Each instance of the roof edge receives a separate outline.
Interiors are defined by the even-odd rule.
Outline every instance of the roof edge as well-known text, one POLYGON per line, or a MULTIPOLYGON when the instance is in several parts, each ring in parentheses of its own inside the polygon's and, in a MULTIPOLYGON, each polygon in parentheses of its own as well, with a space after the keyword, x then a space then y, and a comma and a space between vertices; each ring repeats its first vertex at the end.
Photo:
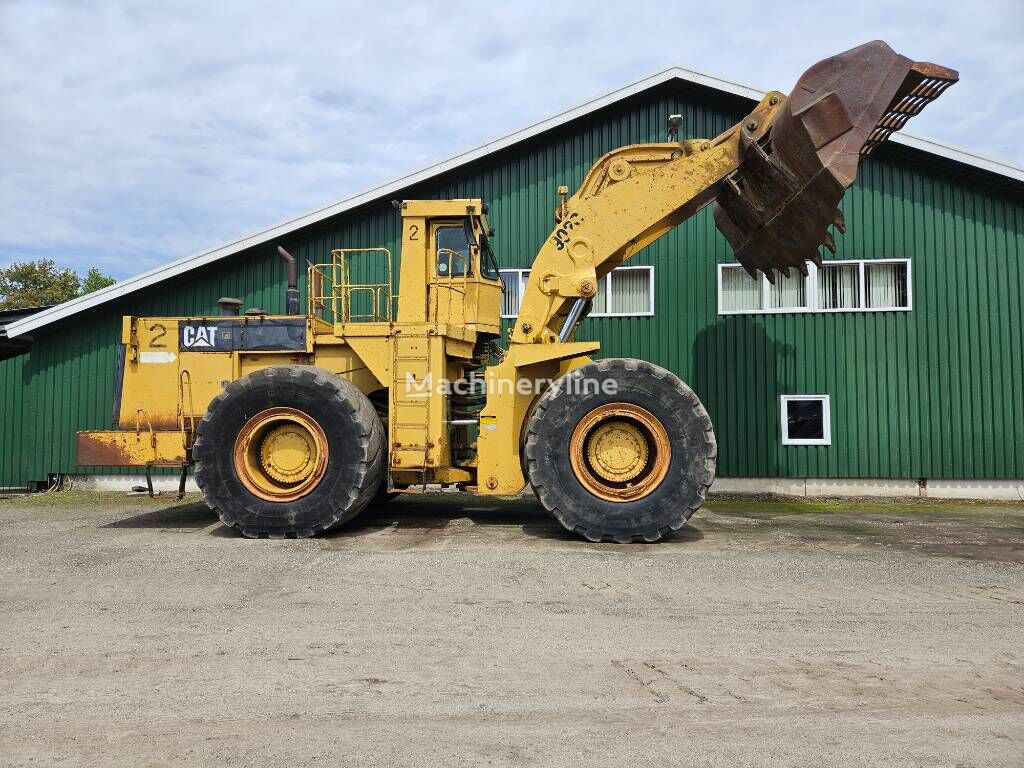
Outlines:
MULTIPOLYGON (((207 265, 251 247, 377 200, 401 189, 421 182, 528 139, 640 92, 675 79, 755 101, 759 101, 767 92, 687 68, 672 67, 596 97, 518 130, 329 205, 318 208, 275 225, 240 237, 218 246, 180 259, 7 325, 7 332, 10 337, 21 335, 200 267, 207 265)), ((989 158, 930 139, 899 133, 890 137, 891 141, 1020 181, 1024 183, 1024 168, 1005 162, 989 158)))
POLYGON ((1015 164, 941 142, 931 138, 909 134, 896 133, 891 136, 889 141, 916 149, 983 170, 1018 181, 1024 182, 1024 168, 1015 164))

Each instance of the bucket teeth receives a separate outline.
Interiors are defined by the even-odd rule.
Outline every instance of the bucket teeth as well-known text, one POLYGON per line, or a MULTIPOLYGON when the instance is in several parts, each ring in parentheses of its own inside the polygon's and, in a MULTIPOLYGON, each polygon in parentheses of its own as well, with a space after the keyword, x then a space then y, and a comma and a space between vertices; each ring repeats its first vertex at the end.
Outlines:
POLYGON ((917 63, 897 54, 882 41, 874 41, 820 62, 806 71, 775 113, 768 130, 755 137, 741 132, 741 163, 718 192, 714 222, 733 248, 736 258, 753 274, 760 270, 773 282, 775 269, 788 276, 790 267, 805 272, 807 260, 821 265, 821 246, 836 254, 836 242, 827 229, 833 224, 840 234, 846 231, 844 216, 838 206, 846 189, 854 183, 859 160, 959 78, 955 71, 931 64, 917 63))
POLYGON ((846 228, 845 217, 841 209, 836 208, 833 224, 841 234, 845 234, 846 228))

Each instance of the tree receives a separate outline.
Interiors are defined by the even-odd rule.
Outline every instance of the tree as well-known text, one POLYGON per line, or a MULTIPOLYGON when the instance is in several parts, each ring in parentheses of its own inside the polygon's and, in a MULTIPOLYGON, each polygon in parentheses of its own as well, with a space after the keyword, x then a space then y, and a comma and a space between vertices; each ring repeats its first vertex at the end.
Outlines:
POLYGON ((8 267, 0 270, 0 309, 14 309, 61 303, 79 295, 80 278, 72 269, 58 269, 52 260, 44 259, 36 262, 15 263, 8 267))
POLYGON ((0 309, 14 309, 56 304, 113 285, 117 280, 102 274, 96 267, 90 268, 84 279, 71 269, 59 269, 52 260, 44 259, 37 262, 14 263, 9 267, 0 269, 0 309))
POLYGON ((115 284, 116 280, 108 276, 102 274, 97 268, 93 267, 88 272, 82 280, 80 295, 84 295, 109 286, 115 284))

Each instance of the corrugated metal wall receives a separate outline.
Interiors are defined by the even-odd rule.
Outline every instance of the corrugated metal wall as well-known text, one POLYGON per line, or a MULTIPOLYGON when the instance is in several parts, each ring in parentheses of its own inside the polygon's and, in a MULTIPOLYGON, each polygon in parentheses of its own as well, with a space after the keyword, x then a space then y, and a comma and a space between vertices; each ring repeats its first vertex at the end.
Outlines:
MULTIPOLYGON (((912 258, 913 308, 912 312, 717 316, 715 263, 731 260, 707 209, 632 261, 655 266, 655 317, 588 319, 583 333, 604 343, 603 355, 641 357, 674 370, 698 391, 717 425, 721 476, 1024 478, 1024 394, 1021 383, 1024 210, 1022 188, 904 148, 887 145, 868 161, 843 204, 849 231, 839 239, 839 258, 912 258), (832 446, 781 446, 779 418, 779 394, 830 394, 832 405, 832 446)), ((0 441, 0 486, 45 479, 49 472, 74 472, 73 435, 77 429, 109 427, 114 356, 121 314, 214 314, 218 296, 233 295, 274 312, 283 310, 284 270, 270 243, 39 333, 30 356, 0 363, 4 413, 0 441)), ((670 83, 405 192, 403 197, 483 196, 489 203, 502 267, 528 267, 537 248, 550 231, 558 184, 576 187, 598 156, 625 143, 663 140, 666 115, 681 112, 689 136, 713 136, 746 114, 746 102, 683 84, 670 83)), ((324 260, 332 248, 383 245, 397 251, 398 220, 387 201, 292 234, 283 243, 302 260, 324 260)))

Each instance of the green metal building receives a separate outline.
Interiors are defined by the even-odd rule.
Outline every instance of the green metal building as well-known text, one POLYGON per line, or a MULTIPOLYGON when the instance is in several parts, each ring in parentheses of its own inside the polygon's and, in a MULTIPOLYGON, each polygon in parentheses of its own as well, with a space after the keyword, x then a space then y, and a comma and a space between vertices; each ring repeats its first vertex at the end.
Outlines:
MULTIPOLYGON (((612 273, 581 333, 603 342, 603 356, 642 357, 673 370, 696 389, 714 420, 720 449, 718 486, 809 493, 873 492, 1019 496, 1024 487, 1024 313, 1024 169, 931 142, 899 135, 868 159, 842 205, 848 227, 823 270, 771 287, 740 274, 708 208, 629 262, 635 269, 612 273)), ((283 244, 302 261, 325 261, 333 247, 387 246, 398 254, 399 220, 389 201, 398 198, 483 197, 490 205, 494 242, 507 284, 506 314, 515 314, 520 274, 550 231, 558 185, 575 188, 601 154, 624 144, 665 140, 667 115, 682 114, 685 137, 713 137, 742 118, 762 94, 753 90, 683 69, 671 69, 431 167, 310 214, 138 276, 93 294, 7 323, 7 337, 22 344, 0 363, 0 488, 46 483, 56 475, 123 472, 75 467, 74 432, 110 426, 116 348, 122 315, 216 315, 220 296, 238 296, 246 306, 282 312, 286 274, 274 248, 283 244)))

